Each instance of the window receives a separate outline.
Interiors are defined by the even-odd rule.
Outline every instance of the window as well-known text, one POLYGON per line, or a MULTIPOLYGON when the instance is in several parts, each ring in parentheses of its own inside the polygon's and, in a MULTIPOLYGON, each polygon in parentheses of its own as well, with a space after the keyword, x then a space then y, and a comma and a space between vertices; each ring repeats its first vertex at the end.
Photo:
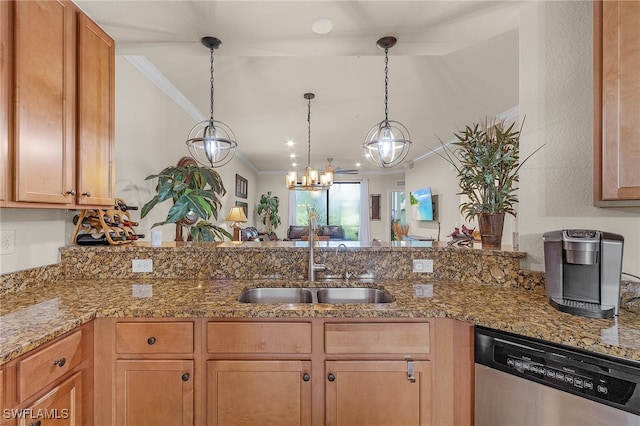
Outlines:
POLYGON ((361 205, 360 194, 360 182, 336 182, 326 191, 300 191, 296 192, 296 225, 307 225, 310 211, 315 210, 319 225, 338 225, 342 226, 345 232, 345 238, 351 240, 358 240, 358 235, 360 223, 360 209, 361 205))

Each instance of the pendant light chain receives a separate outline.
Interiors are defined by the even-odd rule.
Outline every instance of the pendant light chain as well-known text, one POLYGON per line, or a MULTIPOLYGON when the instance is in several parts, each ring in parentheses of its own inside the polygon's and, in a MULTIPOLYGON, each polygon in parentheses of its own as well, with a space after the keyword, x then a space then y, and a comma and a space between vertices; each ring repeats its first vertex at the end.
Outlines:
POLYGON ((214 50, 212 47, 210 50, 210 115, 211 121, 213 121, 214 107, 214 50))
POLYGON ((308 103, 308 113, 307 117, 308 125, 308 151, 307 166, 310 167, 310 162, 311 142, 311 109, 310 107, 311 99, 309 96, 308 103))
POLYGON ((388 52, 389 48, 385 46, 385 122, 388 122, 388 52))

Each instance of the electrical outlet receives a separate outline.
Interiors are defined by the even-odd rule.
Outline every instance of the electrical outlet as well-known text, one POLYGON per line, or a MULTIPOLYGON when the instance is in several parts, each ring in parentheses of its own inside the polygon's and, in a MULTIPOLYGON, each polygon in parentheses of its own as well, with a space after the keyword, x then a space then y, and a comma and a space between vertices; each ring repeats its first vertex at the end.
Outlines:
POLYGON ((413 262, 413 272, 422 273, 433 273, 433 260, 431 259, 414 259, 413 262))
POLYGON ((140 272, 142 273, 146 273, 153 272, 153 264, 152 259, 133 259, 132 262, 132 272, 136 273, 140 272))
POLYGON ((0 254, 11 254, 15 252, 15 230, 1 230, 1 235, 0 254))

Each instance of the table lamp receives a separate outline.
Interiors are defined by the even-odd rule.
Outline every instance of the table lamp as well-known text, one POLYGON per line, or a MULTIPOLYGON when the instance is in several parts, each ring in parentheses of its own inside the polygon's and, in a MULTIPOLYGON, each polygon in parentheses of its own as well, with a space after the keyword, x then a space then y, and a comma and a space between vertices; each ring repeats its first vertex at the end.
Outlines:
POLYGON ((233 230, 233 241, 240 241, 240 228, 242 223, 247 222, 247 218, 242 207, 237 207, 232 207, 225 221, 230 221, 235 222, 232 224, 233 230))

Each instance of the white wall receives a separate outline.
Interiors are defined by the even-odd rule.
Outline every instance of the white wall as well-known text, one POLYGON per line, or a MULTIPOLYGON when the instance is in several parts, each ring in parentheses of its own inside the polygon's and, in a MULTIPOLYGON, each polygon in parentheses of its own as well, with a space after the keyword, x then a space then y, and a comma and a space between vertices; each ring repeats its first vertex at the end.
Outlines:
POLYGON ((526 263, 527 269, 544 270, 542 234, 550 230, 573 228, 599 229, 621 234, 625 237, 623 271, 640 276, 640 208, 593 208, 593 102, 592 41, 593 7, 591 2, 541 2, 531 4, 521 11, 520 51, 528 53, 520 56, 520 113, 526 115, 526 124, 521 143, 522 153, 530 152, 543 143, 545 147, 522 169, 519 229, 521 249, 529 254, 526 263))

